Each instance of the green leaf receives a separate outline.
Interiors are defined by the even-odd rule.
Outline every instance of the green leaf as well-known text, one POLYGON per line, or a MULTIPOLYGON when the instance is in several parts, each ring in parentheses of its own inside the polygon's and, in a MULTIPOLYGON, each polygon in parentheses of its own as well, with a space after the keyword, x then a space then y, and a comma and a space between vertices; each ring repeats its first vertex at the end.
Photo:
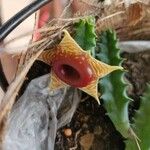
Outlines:
POLYGON ((94 56, 94 51, 96 50, 94 50, 96 46, 96 41, 95 26, 95 18, 93 17, 88 17, 84 19, 83 19, 76 23, 75 22, 74 28, 76 32, 75 33, 74 37, 75 41, 79 44, 81 48, 87 51, 90 51, 94 56))
MULTIPOLYGON (((128 115, 128 104, 130 99, 126 96, 126 85, 123 80, 124 72, 119 70, 108 75, 102 79, 101 79, 99 83, 100 91, 102 93, 102 97, 101 97, 104 101, 104 107, 106 108, 107 112, 107 114, 110 118, 114 124, 116 128, 124 137, 128 137, 129 136, 129 132, 130 126, 128 115)), ((107 30, 100 35, 100 39, 98 41, 96 54, 96 58, 110 65, 114 65, 118 66, 121 64, 122 60, 119 56, 118 53, 119 53, 119 49, 117 47, 117 42, 116 33, 110 30, 107 30)))
MULTIPOLYGON (((140 140, 138 143, 139 143, 141 150, 150 150, 150 86, 149 84, 146 91, 141 99, 141 104, 139 109, 136 113, 134 119, 135 117, 134 124, 131 126, 133 126, 133 130, 134 130, 137 136, 140 140)), ((137 150, 137 147, 135 142, 128 140, 126 145, 126 149, 129 150, 131 150, 131 146, 133 150, 137 150)))

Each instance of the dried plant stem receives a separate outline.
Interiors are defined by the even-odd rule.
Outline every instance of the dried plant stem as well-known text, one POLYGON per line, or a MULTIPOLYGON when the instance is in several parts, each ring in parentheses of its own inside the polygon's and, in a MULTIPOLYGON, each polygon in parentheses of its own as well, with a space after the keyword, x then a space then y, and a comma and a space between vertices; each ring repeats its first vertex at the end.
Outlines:
POLYGON ((60 14, 60 18, 63 18, 66 13, 68 9, 71 5, 73 1, 74 0, 70 0, 66 7, 64 9, 61 15, 60 14))
POLYGON ((139 144, 140 141, 141 143, 141 141, 137 136, 131 127, 129 131, 131 135, 134 139, 136 143, 138 150, 141 150, 141 148, 139 144))
POLYGON ((12 106, 15 100, 14 96, 15 97, 17 95, 18 89, 16 89, 20 84, 21 82, 25 77, 28 71, 34 62, 42 52, 44 50, 41 50, 37 52, 30 60, 26 66, 18 76, 16 76, 15 80, 11 83, 7 91, 2 100, 2 104, 0 106, 0 122, 1 122, 3 118, 10 110, 10 109, 12 106), (13 94, 13 98, 12 96, 13 94))
POLYGON ((121 14, 125 13, 125 11, 121 11, 117 12, 108 16, 104 17, 99 20, 101 22, 113 17, 121 14))

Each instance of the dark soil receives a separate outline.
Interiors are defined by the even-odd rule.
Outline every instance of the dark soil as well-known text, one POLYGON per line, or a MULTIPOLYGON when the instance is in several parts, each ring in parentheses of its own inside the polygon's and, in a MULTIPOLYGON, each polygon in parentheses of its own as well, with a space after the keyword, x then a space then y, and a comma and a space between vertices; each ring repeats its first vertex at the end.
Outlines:
MULTIPOLYGON (((71 122, 57 132, 57 136, 55 144, 55 150, 124 150, 125 148, 124 140, 125 140, 115 128, 108 116, 107 117, 106 112, 102 105, 99 106, 95 100, 91 98, 88 99, 83 101, 81 101, 73 117, 71 122), (71 132, 71 134, 67 136, 66 132, 69 129, 71 132)), ((150 81, 150 51, 148 52, 134 53, 135 54, 123 53, 122 56, 126 59, 122 65, 129 71, 126 75, 126 77, 130 82, 132 86, 128 90, 128 94, 134 101, 130 103, 129 112, 131 121, 134 114, 134 110, 139 108, 140 104, 140 98, 145 90, 146 83, 150 81)), ((30 78, 25 83, 21 93, 23 92, 28 82, 32 79, 41 75, 45 74, 49 72, 49 66, 37 61, 30 70, 27 77, 30 78), (44 72, 43 70, 44 67, 44 72)))
POLYGON ((106 112, 103 107, 98 105, 96 101, 93 99, 89 99, 82 102, 80 103, 78 108, 72 119, 71 123, 70 123, 63 128, 58 131, 57 136, 55 150, 67 150, 71 149, 78 150, 85 149, 83 145, 91 145, 88 143, 92 143, 91 146, 91 150, 123 150, 124 148, 123 138, 121 136, 115 129, 114 126, 111 121, 105 114, 106 112), (68 128, 72 130, 72 136, 68 137, 64 134, 65 129, 69 129, 68 128))

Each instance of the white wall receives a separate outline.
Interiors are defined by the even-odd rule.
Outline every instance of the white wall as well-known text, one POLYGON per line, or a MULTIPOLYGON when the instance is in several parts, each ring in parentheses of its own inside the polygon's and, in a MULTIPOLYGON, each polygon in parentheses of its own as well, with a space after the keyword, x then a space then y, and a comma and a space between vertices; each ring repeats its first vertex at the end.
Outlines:
MULTIPOLYGON (((10 18, 20 10, 30 3, 32 1, 30 0, 1 0, 2 11, 2 15, 3 19, 2 17, 3 22, 7 21, 10 18)), ((15 37, 24 33, 26 33, 30 31, 32 31, 34 23, 34 15, 31 16, 27 19, 12 32, 6 39, 6 41, 7 41, 14 38, 15 37)), ((30 36, 27 37, 12 43, 8 45, 7 45, 6 49, 10 51, 12 53, 16 51, 17 50, 18 50, 26 45, 27 47, 30 37, 30 36)))
MULTIPOLYGON (((3 23, 13 16, 16 13, 31 2, 31 0, 0 0, 0 5, 2 8, 1 13, 2 11, 2 17, 3 23)), ((7 37, 5 41, 9 41, 9 40, 14 38, 15 37, 27 32, 31 31, 33 29, 34 21, 34 14, 27 19, 20 25, 7 37)), ((27 46, 30 38, 30 36, 27 37, 20 40, 18 40, 10 44, 5 47, 10 53, 13 53, 17 51, 18 50, 21 50, 23 47, 27 46), (21 47, 22 48, 20 49, 19 47, 21 47)), ((3 93, 0 87, 0 101, 1 101, 3 93)), ((11 69, 7 70, 5 71, 11 71, 9 70, 11 69)), ((10 59, 9 61, 11 61, 10 59)))

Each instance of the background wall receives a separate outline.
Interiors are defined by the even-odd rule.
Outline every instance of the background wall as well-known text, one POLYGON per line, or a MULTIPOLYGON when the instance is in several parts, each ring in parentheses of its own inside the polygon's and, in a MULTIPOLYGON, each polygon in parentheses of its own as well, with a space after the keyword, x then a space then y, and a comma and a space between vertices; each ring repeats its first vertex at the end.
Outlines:
MULTIPOLYGON (((31 0, 1 0, 1 4, 2 10, 1 9, 2 15, 2 22, 4 22, 8 20, 10 18, 20 10, 31 2, 31 0)), ((34 23, 34 15, 32 15, 21 24, 7 37, 5 41, 7 41, 14 38, 15 37, 27 32, 32 31, 34 23)), ((6 48, 9 52, 13 52, 17 50, 18 48, 23 47, 27 45, 30 38, 30 36, 26 37, 22 39, 16 41, 6 46, 6 48)))
MULTIPOLYGON (((0 0, 0 2, 2 22, 3 23, 13 16, 15 14, 20 10, 31 2, 31 0, 0 0)), ((20 35, 28 32, 33 30, 34 21, 35 15, 32 15, 21 24, 6 38, 4 42, 6 42, 20 35)), ((12 43, 11 43, 4 48, 7 52, 12 53, 17 52, 19 50, 25 49, 27 46, 31 36, 26 36, 28 37, 23 38, 12 43)), ((3 64, 12 64, 15 68, 15 62, 13 58, 11 60, 9 57, 5 57, 5 56, 6 55, 1 56, 6 58, 5 59, 5 61, 3 61, 3 64)), ((5 71, 10 77, 13 72, 14 68, 12 67, 8 69, 7 68, 9 67, 6 67, 5 71)), ((0 90, 0 102, 3 94, 3 93, 1 89, 0 90)), ((0 52, 0 56, 2 55, 0 52)))

